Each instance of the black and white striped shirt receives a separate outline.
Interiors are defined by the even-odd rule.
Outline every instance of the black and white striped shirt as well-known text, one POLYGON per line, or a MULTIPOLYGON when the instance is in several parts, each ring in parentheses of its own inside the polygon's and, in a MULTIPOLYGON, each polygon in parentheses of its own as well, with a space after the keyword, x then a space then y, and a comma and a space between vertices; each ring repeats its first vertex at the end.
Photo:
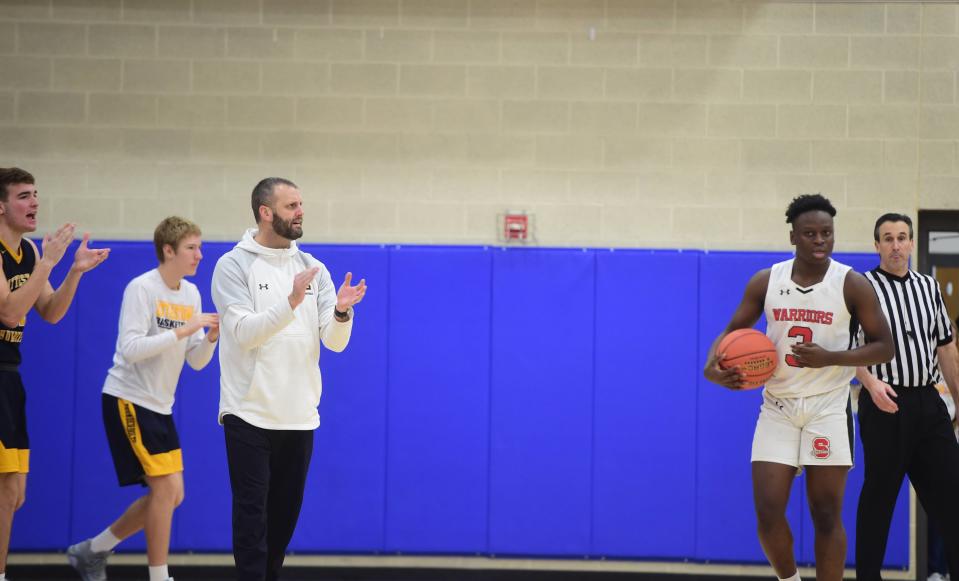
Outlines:
POLYGON ((890 362, 868 367, 869 372, 879 379, 891 385, 903 387, 919 387, 941 382, 942 378, 938 363, 937 348, 952 341, 952 328, 937 281, 933 277, 910 271, 901 278, 877 268, 864 274, 876 291, 881 307, 889 322, 895 347, 895 356, 890 362))

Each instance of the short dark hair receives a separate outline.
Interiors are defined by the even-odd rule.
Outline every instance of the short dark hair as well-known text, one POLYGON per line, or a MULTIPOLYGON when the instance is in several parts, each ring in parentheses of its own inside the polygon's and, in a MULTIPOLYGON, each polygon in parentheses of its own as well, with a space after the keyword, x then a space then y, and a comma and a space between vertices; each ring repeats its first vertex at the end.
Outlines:
POLYGON ((837 213, 836 209, 827 198, 818 193, 816 194, 805 194, 798 196, 792 200, 785 213, 787 223, 792 224, 800 215, 810 211, 822 211, 828 213, 831 217, 835 217, 837 213))
POLYGON ((879 217, 876 222, 874 228, 874 239, 877 243, 880 239, 879 229, 882 224, 888 222, 903 222, 907 224, 909 229, 909 239, 912 240, 914 235, 913 224, 912 220, 908 215, 897 213, 886 213, 879 217))
POLYGON ((7 187, 16 184, 35 184, 35 180, 34 176, 25 170, 16 167, 10 168, 0 168, 0 201, 6 202, 9 194, 7 187))
POLYGON ((298 186, 288 179, 276 177, 270 177, 262 180, 254 187, 251 198, 252 208, 256 223, 260 223, 259 208, 264 205, 272 208, 272 203, 274 188, 278 185, 283 185, 294 188, 298 188, 298 186))

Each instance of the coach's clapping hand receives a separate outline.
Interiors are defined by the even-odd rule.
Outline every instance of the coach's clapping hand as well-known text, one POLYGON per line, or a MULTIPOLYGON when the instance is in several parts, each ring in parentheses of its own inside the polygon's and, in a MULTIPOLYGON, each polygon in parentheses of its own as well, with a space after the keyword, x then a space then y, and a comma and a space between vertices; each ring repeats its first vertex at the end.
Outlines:
POLYGON ((293 288, 288 298, 289 303, 292 309, 296 309, 299 304, 304 300, 306 290, 319 271, 319 267, 313 267, 300 272, 294 277, 293 288))
POLYGON ((744 388, 745 383, 745 379, 738 366, 727 369, 722 369, 718 362, 723 358, 724 354, 714 353, 704 370, 704 375, 707 380, 727 388, 736 390, 744 388))
POLYGON ((352 273, 348 272, 346 275, 343 283, 340 287, 337 294, 337 299, 336 310, 345 313, 354 305, 360 302, 365 295, 366 287, 365 279, 361 279, 357 285, 351 287, 352 273))

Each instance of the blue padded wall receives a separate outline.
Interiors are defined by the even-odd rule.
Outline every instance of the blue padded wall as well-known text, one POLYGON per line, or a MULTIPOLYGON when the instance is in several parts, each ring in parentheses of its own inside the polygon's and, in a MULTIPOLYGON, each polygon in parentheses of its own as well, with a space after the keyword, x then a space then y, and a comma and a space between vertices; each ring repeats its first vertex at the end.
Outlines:
POLYGON ((621 557, 630 556, 676 558, 692 555, 695 549, 696 463, 696 381, 700 368, 695 339, 698 332, 698 253, 616 251, 597 253, 596 302, 595 384, 593 430, 593 540, 591 553, 621 557))
MULTIPOLYGON (((71 539, 69 534, 71 503, 72 459, 74 455, 73 434, 75 396, 74 387, 77 357, 73 348, 78 338, 76 308, 71 308, 55 326, 42 320, 34 309, 29 312, 21 346, 22 362, 22 379, 27 395, 27 422, 31 453, 26 502, 16 514, 11 550, 54 550, 62 548, 71 539)), ((67 252, 51 278, 52 285, 58 286, 69 269, 76 247, 75 243, 67 252)))
POLYGON ((590 552, 590 523, 592 408, 594 336, 594 276, 595 262, 593 253, 573 250, 536 251, 514 250, 493 253, 491 438, 490 465, 490 551, 497 554, 582 555, 590 552))
POLYGON ((347 271, 354 274, 354 284, 365 277, 369 285, 367 295, 357 308, 350 344, 343 353, 335 353, 324 348, 321 357, 323 377, 323 393, 320 406, 321 426, 315 433, 315 446, 299 525, 289 549, 296 551, 378 552, 383 548, 383 537, 386 455, 386 422, 389 266, 389 252, 379 247, 325 247, 305 245, 304 249, 326 265, 338 289, 347 271))
MULTIPOLYGON (((98 533, 117 518, 129 504, 144 492, 139 486, 119 487, 104 432, 102 417, 101 390, 115 350, 120 307, 125 286, 131 279, 155 266, 156 257, 151 243, 110 243, 111 251, 109 259, 96 269, 85 274, 75 300, 78 329, 81 337, 77 344, 76 406, 73 466, 73 506, 71 535, 74 542, 98 533)), ((145 541, 141 532, 121 546, 121 550, 140 551, 145 550, 145 541)))
MULTIPOLYGON (((699 373, 697 377, 699 393, 699 418, 697 439, 698 471, 696 558, 713 561, 738 561, 762 563, 766 561, 756 535, 755 512, 753 506, 750 457, 752 438, 761 402, 761 390, 733 392, 706 381, 701 372, 707 353, 716 337, 723 331, 741 300, 747 282, 754 273, 786 258, 785 254, 754 253, 705 253, 700 262, 699 295, 699 373)), ((795 537, 799 536, 801 486, 794 484, 787 513, 792 524, 795 537)), ((755 327, 765 329, 763 319, 755 327)))
MULTIPOLYGON (((367 279, 371 289, 358 309, 350 346, 343 354, 322 351, 324 391, 304 507, 291 550, 302 552, 545 555, 765 563, 756 537, 749 458, 761 392, 728 392, 700 377, 705 353, 738 304, 749 275, 788 255, 764 253, 344 246, 304 246, 328 266, 338 286, 347 270, 367 279)), ((102 428, 99 393, 113 354, 121 296, 127 281, 156 264, 150 242, 114 243, 110 261, 84 277, 69 315, 55 328, 31 316, 23 352, 33 453, 27 506, 18 513, 12 545, 15 550, 56 550, 101 530, 144 490, 118 487, 102 428)), ((173 551, 230 551, 230 498, 222 429, 215 423, 220 389, 217 358, 202 372, 184 368, 174 412, 184 448, 186 500, 174 519, 173 551)), ((789 508, 799 561, 812 561, 812 533, 799 477, 789 508)), ((891 567, 908 566, 908 498, 903 494, 896 510, 886 563, 891 567)), ((209 284, 215 262, 233 243, 205 243, 203 261, 194 280, 210 310, 209 284)), ((861 466, 850 473, 844 517, 853 547, 855 506, 861 483, 861 466)), ((843 255, 836 258, 863 269, 874 265, 871 255, 843 255)), ((142 534, 121 546, 123 550, 143 551, 142 534)))
POLYGON ((387 456, 386 550, 402 552, 441 552, 460 553, 485 552, 487 544, 487 509, 489 460, 490 312, 493 251, 473 248, 409 248, 391 254, 389 343, 390 347, 387 456))
MULTIPOLYGON (((231 498, 223 432, 217 421, 219 397, 219 350, 204 370, 196 371, 185 365, 181 374, 174 411, 174 417, 181 440, 184 462, 184 502, 175 514, 171 550, 192 551, 231 551, 231 498)), ((203 258, 194 277, 190 279, 200 289, 204 312, 216 312, 210 293, 212 276, 217 260, 234 246, 229 243, 206 243, 202 245, 203 258)))

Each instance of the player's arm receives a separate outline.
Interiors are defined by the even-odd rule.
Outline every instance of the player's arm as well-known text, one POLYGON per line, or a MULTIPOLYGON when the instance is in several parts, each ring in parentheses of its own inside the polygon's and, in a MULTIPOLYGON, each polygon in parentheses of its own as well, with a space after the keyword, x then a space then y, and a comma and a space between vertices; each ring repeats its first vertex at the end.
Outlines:
POLYGON ((751 328, 759 319, 763 313, 765 297, 767 291, 770 273, 770 269, 765 269, 756 273, 747 284, 743 297, 726 328, 714 341, 709 350, 708 358, 704 370, 704 376, 710 381, 731 389, 741 389, 744 384, 744 378, 738 367, 723 370, 718 364, 724 354, 716 352, 716 348, 724 336, 730 332, 738 329, 751 328))
POLYGON ((48 291, 52 292, 49 283, 49 277, 53 269, 63 256, 73 237, 74 228, 73 224, 65 224, 54 233, 44 237, 42 258, 31 241, 37 259, 34 269, 26 283, 11 292, 8 280, 6 284, 0 284, 0 322, 9 327, 16 327, 25 318, 28 311, 37 304, 48 291))
POLYGON ((89 234, 85 233, 77 250, 69 272, 59 287, 55 291, 47 280, 35 304, 36 310, 45 321, 56 324, 65 315, 75 295, 80 279, 84 273, 94 268, 104 261, 109 255, 110 249, 92 249, 88 248, 89 234))
POLYGON ((873 288, 863 275, 850 270, 847 274, 844 283, 844 296, 848 310, 859 322, 865 338, 865 344, 853 349, 834 351, 825 350, 814 342, 796 344, 792 346, 793 354, 800 366, 818 368, 828 366, 840 366, 857 367, 881 364, 890 361, 895 354, 890 328, 873 288))
MULTIPOLYGON (((205 314, 208 330, 205 334, 202 328, 194 332, 187 338, 188 344, 186 355, 186 361, 194 370, 202 370, 212 358, 219 334, 219 320, 217 314, 205 314)), ((195 312, 202 313, 202 302, 197 292, 194 308, 195 312)))

